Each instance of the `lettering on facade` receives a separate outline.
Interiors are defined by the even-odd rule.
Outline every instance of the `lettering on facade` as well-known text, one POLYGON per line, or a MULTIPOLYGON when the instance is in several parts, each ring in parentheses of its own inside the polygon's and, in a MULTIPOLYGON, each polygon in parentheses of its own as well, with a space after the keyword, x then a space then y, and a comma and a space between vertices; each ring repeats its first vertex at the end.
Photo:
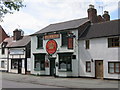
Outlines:
POLYGON ((51 39, 60 38, 60 34, 53 34, 51 35, 46 35, 44 36, 44 40, 51 39))

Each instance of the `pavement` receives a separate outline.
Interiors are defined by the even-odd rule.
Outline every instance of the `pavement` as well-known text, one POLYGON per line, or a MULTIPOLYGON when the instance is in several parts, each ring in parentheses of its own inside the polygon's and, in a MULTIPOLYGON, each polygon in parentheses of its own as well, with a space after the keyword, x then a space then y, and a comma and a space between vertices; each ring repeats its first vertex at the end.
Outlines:
POLYGON ((17 82, 26 83, 38 85, 44 85, 52 87, 68 88, 118 88, 118 83, 119 85, 118 81, 114 80, 103 80, 99 79, 85 78, 58 78, 47 76, 42 76, 26 75, 17 74, 5 73, 6 72, 2 73, 2 80, 12 81, 17 82))

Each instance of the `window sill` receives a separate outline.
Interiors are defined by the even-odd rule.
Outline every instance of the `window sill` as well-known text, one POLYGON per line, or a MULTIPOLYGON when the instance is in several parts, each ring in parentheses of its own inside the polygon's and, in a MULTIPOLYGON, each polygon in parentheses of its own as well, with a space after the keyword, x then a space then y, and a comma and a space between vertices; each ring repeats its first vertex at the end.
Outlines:
POLYGON ((67 45, 63 45, 62 47, 61 45, 61 48, 64 47, 62 48, 67 47, 67 45))
POLYGON ((110 46, 112 47, 107 47, 110 48, 120 48, 120 46, 110 46))
POLYGON ((43 49, 43 47, 39 47, 41 48, 35 48, 38 49, 43 49))
POLYGON ((107 73, 110 74, 120 74, 120 73, 107 73))
POLYGON ((91 73, 91 71, 86 71, 86 73, 91 73))
POLYGON ((34 71, 44 71, 46 70, 34 69, 34 71))
POLYGON ((62 72, 72 72, 72 70, 68 71, 65 69, 60 69, 57 71, 62 72))

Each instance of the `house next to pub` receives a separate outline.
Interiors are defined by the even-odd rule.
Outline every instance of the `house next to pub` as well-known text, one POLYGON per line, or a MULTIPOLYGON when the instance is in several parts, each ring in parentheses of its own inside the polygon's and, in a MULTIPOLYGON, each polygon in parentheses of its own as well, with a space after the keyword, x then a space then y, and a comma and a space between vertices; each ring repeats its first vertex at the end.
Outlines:
POLYGON ((120 65, 118 52, 120 45, 120 33, 119 26, 118 24, 120 20, 114 20, 110 21, 110 17, 109 12, 105 11, 103 16, 99 15, 97 15, 97 11, 94 7, 93 5, 89 5, 88 13, 88 17, 69 21, 52 24, 35 33, 31 35, 31 74, 42 75, 47 75, 59 77, 84 77, 101 78, 114 79, 118 79, 120 75, 120 65))
MULTIPOLYGON (((13 31, 13 36, 11 37, 6 38, 2 43, 1 46, 2 48, 1 52, 2 52, 1 54, 7 57, 6 58, 4 61, 6 62, 7 67, 5 67, 5 70, 8 72, 13 73, 26 74, 30 73, 31 66, 30 65, 30 49, 31 47, 30 36, 24 36, 23 31, 21 29, 17 29, 13 31)), ((1 61, 0 61, 1 63, 3 62, 1 61)))
POLYGON ((7 71, 7 61, 6 63, 7 57, 4 53, 8 51, 4 50, 6 51, 3 51, 4 47, 4 44, 1 43, 5 40, 4 39, 9 37, 6 33, 4 29, 3 29, 1 25, 0 26, 0 71, 7 71))

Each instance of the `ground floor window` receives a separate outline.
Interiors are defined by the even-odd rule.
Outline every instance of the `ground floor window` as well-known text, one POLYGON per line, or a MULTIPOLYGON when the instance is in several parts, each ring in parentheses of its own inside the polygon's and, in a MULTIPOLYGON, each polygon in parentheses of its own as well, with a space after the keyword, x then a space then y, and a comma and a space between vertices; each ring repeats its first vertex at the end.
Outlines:
POLYGON ((61 70, 72 71, 72 57, 71 59, 72 55, 70 54, 60 54, 59 57, 59 69, 61 70))
POLYGON ((120 62, 108 62, 108 73, 120 73, 120 62))
POLYGON ((1 61, 1 68, 5 68, 5 61, 1 61))
POLYGON ((13 60, 12 58, 11 63, 11 69, 18 69, 18 60, 13 60))
POLYGON ((37 54, 33 56, 35 57, 34 64, 34 69, 38 71, 39 70, 45 70, 45 55, 43 54, 37 54))
POLYGON ((92 62, 88 61, 86 63, 86 72, 91 72, 91 63, 92 62))

